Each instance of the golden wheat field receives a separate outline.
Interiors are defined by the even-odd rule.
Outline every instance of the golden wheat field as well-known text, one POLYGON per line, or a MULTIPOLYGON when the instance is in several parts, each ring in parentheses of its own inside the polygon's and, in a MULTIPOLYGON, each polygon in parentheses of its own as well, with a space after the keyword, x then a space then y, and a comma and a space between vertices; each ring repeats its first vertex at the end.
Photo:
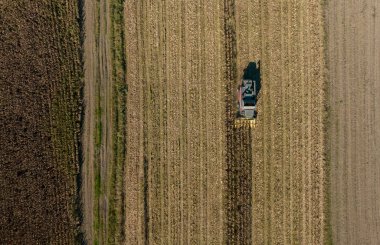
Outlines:
POLYGON ((325 167, 324 155, 325 131, 325 75, 323 5, 318 1, 313 1, 308 4, 296 1, 151 1, 135 2, 126 3, 127 81, 129 88, 127 125, 129 148, 127 167, 127 203, 126 232, 129 243, 141 243, 145 242, 171 244, 184 243, 188 244, 225 243, 285 244, 289 243, 320 244, 326 240, 325 167), (245 68, 250 61, 259 61, 262 75, 262 93, 259 102, 259 114, 256 129, 233 128, 236 108, 234 93, 245 68))

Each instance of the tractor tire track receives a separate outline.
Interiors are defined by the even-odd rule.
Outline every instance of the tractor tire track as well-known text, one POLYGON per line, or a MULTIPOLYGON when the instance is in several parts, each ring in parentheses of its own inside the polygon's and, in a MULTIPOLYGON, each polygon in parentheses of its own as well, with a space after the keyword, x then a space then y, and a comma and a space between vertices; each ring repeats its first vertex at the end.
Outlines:
POLYGON ((83 135, 84 145, 86 152, 83 175, 84 182, 83 195, 83 199, 85 210, 85 217, 84 226, 86 234, 86 238, 90 243, 94 240, 93 219, 95 205, 100 211, 98 219, 101 224, 97 236, 101 242, 107 237, 108 207, 107 197, 108 191, 107 181, 110 170, 108 164, 112 158, 112 123, 111 119, 112 111, 112 91, 110 43, 110 18, 109 5, 103 1, 96 3, 85 2, 85 12, 86 16, 85 20, 86 36, 84 45, 85 49, 85 93, 84 97, 86 106, 85 121, 85 131, 83 135), (94 181, 95 177, 94 168, 100 168, 100 174, 102 195, 95 200, 93 196, 94 181), (95 124, 102 124, 101 143, 98 150, 94 140, 95 130, 95 124), (99 36, 95 35, 98 24, 99 26, 99 36), (101 110, 100 115, 96 115, 96 110, 101 110), (99 96, 96 90, 100 91, 99 96), (97 8, 101 8, 98 13, 97 8))

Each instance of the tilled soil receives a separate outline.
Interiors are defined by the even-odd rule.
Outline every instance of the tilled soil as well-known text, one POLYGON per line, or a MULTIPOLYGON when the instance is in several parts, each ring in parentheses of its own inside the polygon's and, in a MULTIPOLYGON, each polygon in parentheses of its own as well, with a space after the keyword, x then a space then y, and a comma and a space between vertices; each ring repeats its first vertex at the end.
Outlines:
POLYGON ((338 0, 332 0, 327 7, 328 28, 329 84, 330 94, 329 98, 331 114, 330 130, 331 192, 331 218, 332 236, 334 244, 378 244, 380 240, 380 194, 379 190, 380 160, 379 146, 380 128, 380 95, 380 35, 379 2, 363 0, 350 2, 338 0))

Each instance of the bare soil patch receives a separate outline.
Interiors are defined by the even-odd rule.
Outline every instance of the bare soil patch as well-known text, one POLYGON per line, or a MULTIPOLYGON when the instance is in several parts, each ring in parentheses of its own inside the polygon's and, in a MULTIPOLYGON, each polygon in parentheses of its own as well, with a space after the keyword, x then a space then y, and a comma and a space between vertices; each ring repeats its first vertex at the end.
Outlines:
POLYGON ((337 0, 329 1, 327 6, 328 30, 328 54, 330 102, 330 150, 331 172, 330 178, 331 188, 331 217, 332 241, 336 244, 377 244, 380 240, 380 215, 379 211, 380 201, 379 183, 380 167, 379 142, 380 132, 380 95, 380 49, 380 17, 380 4, 376 1, 368 1, 364 0, 351 2, 337 0))

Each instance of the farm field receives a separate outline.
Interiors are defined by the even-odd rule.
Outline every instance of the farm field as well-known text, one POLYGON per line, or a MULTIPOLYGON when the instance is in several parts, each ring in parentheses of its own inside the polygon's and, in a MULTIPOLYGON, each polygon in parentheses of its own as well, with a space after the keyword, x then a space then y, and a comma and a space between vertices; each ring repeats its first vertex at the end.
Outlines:
POLYGON ((81 109, 80 93, 82 85, 82 70, 80 58, 80 29, 78 21, 80 17, 79 8, 76 2, 56 0, 48 3, 39 1, 0 1, 0 94, 0 214, 0 244, 68 244, 81 241, 81 234, 79 228, 81 215, 79 207, 79 182, 77 178, 80 168, 80 146, 79 137, 81 109))
MULTIPOLYGON (((324 125, 326 116, 325 107, 326 86, 325 79, 324 34, 323 11, 322 1, 311 1, 307 3, 300 1, 235 1, 237 78, 240 79, 249 61, 260 61, 261 81, 262 88, 258 106, 259 114, 256 127, 251 132, 245 129, 245 138, 251 138, 252 156, 248 160, 252 160, 252 176, 251 221, 252 227, 248 233, 241 228, 246 226, 244 215, 242 221, 238 222, 240 234, 248 244, 321 244, 327 241, 326 227, 327 217, 326 179, 325 144, 326 138, 324 125)), ((247 149, 238 147, 232 151, 239 152, 247 149)), ((233 241, 237 241, 242 238, 237 236, 233 241)))
POLYGON ((334 244, 377 244, 380 240, 380 215, 379 211, 380 203, 379 185, 380 165, 379 140, 380 134, 380 107, 380 32, 378 28, 380 24, 379 13, 380 5, 378 1, 370 1, 364 0, 351 2, 336 0, 331 0, 327 6, 328 30, 329 77, 330 109, 331 118, 330 127, 330 134, 331 188, 331 220, 332 236, 334 244))
POLYGON ((126 3, 126 30, 128 99, 127 104, 127 151, 126 187, 126 241, 134 244, 147 242, 156 243, 231 243, 322 244, 330 238, 327 233, 326 160, 325 109, 326 83, 324 45, 323 5, 321 1, 312 1, 308 4, 297 1, 225 1, 162 1, 158 3, 147 1, 126 3), (236 106, 235 93, 237 85, 249 61, 261 61, 262 87, 257 127, 253 129, 233 128, 236 106))
POLYGON ((345 1, 341 0, 280 1, 276 0, 150 0, 28 1, 0 1, 0 244, 69 244, 85 242, 92 244, 376 244, 380 239, 379 154, 378 150, 380 89, 379 14, 380 3, 374 0, 345 1), (257 63, 261 75, 256 127, 234 127, 237 109, 236 89, 252 61, 257 63))
POLYGON ((127 150, 126 188, 126 237, 129 244, 156 243, 171 244, 220 244, 225 242, 224 227, 223 191, 226 143, 224 122, 225 118, 225 98, 224 79, 225 57, 223 39, 223 1, 169 1, 126 1, 126 30, 128 99, 127 104, 127 150))

